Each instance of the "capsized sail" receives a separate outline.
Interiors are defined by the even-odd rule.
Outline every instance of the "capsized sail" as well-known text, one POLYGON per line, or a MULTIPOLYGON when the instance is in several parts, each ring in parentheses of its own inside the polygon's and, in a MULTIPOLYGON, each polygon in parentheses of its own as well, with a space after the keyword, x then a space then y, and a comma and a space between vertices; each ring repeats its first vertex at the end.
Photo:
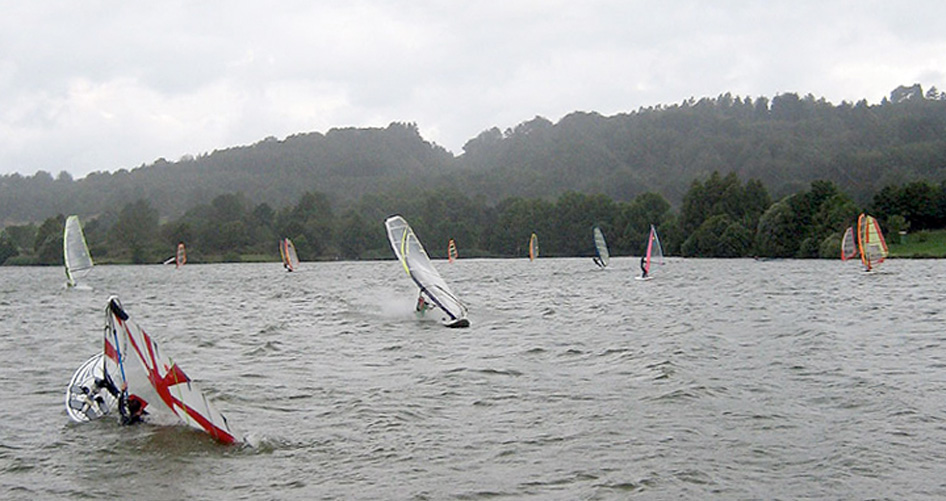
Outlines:
POLYGON ((467 318, 467 308, 456 296, 433 266, 423 246, 405 219, 399 215, 394 215, 386 219, 385 225, 390 243, 395 254, 407 273, 420 289, 421 295, 426 297, 430 302, 441 309, 448 316, 444 320, 444 324, 450 327, 467 327, 471 324, 467 318))
POLYGON ((184 243, 180 242, 177 247, 176 257, 175 258, 176 266, 178 269, 185 264, 187 260, 186 253, 186 249, 184 243))
POLYGON ((65 402, 67 413, 72 420, 79 422, 86 422, 103 417, 113 412, 118 405, 119 395, 117 388, 109 378, 110 373, 106 366, 108 360, 103 353, 98 353, 87 360, 74 374, 67 388, 65 402))
POLYGON ((878 264, 884 261, 888 254, 888 248, 876 219, 871 216, 865 214, 861 214, 858 219, 858 247, 862 263, 863 263, 868 271, 878 264))
POLYGON ((651 224, 644 261, 642 266, 643 270, 642 277, 650 277, 656 269, 653 265, 663 265, 664 263, 662 247, 657 234, 655 227, 651 224))
POLYGON ((858 256, 857 246, 854 234, 854 227, 848 227, 843 236, 841 243, 841 257, 842 261, 850 260, 858 256))
POLYGON ((131 320, 122 307, 117 297, 111 296, 108 301, 106 312, 105 344, 104 353, 107 363, 105 367, 116 388, 120 388, 119 408, 123 417, 128 420, 136 408, 141 409, 146 421, 158 424, 174 424, 182 421, 189 426, 207 433, 220 442, 227 444, 236 442, 225 417, 216 409, 201 391, 199 385, 190 378, 172 359, 161 352, 157 344, 147 333, 131 320))
POLYGON ((299 264, 299 261, 295 247, 291 240, 288 237, 280 241, 280 252, 284 266, 287 270, 291 272, 298 268, 299 264))
POLYGON ((75 286, 77 279, 87 274, 93 267, 93 262, 77 215, 70 215, 65 221, 63 242, 64 250, 64 263, 68 286, 75 286))
POLYGON ((593 234, 596 251, 596 256, 594 260, 597 265, 602 268, 606 267, 609 263, 610 256, 606 241, 602 231, 599 226, 595 226, 593 230, 593 234))
POLYGON ((458 254, 456 246, 454 239, 450 239, 448 243, 448 260, 451 264, 458 258, 458 254))
POLYGON ((539 257, 538 239, 536 234, 532 233, 530 238, 529 245, 529 254, 530 260, 534 260, 539 257))

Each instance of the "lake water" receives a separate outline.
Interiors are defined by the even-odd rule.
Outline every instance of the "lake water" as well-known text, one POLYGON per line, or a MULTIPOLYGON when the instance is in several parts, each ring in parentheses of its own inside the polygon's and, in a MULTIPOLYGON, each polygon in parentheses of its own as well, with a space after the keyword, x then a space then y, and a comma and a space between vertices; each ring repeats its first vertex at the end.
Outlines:
POLYGON ((92 290, 65 290, 60 268, 0 268, 0 491, 5 499, 489 499, 917 499, 946 497, 946 260, 893 260, 869 274, 841 261, 671 260, 651 282, 636 281, 637 259, 618 258, 601 271, 588 259, 465 260, 434 263, 457 294, 469 304, 471 329, 451 330, 412 314, 417 291, 396 262, 303 263, 299 272, 286 273, 280 263, 167 266, 99 266, 86 279, 92 290), (246 446, 226 447, 182 426, 122 426, 110 419, 80 425, 69 421, 63 406, 64 390, 74 370, 101 347, 106 299, 116 293, 131 316, 206 390, 246 446))

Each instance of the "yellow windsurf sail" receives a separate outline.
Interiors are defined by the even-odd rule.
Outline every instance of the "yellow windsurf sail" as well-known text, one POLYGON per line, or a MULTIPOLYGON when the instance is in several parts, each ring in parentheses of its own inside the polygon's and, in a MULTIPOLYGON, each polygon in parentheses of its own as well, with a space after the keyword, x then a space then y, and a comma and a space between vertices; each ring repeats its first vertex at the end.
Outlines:
POLYGON ((876 219, 869 215, 861 214, 858 219, 858 247, 861 259, 867 270, 871 270, 875 266, 884 261, 888 254, 888 248, 876 219))

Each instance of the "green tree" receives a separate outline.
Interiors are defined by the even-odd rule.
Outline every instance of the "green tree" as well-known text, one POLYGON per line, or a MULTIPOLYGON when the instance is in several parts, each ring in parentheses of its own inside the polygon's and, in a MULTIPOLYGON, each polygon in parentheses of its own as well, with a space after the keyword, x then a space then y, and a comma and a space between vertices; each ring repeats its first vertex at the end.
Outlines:
POLYGON ((34 224, 19 225, 6 226, 3 231, 6 233, 12 244, 18 249, 18 253, 32 253, 34 248, 37 232, 37 228, 34 224))
POLYGON ((17 247, 12 239, 5 230, 0 233, 0 265, 4 264, 6 260, 19 254, 17 247))
MULTIPOLYGON (((610 240, 614 242, 613 252, 617 254, 628 254, 639 255, 644 251, 647 241, 651 224, 658 228, 658 232, 663 237, 665 233, 664 223, 668 220, 670 212, 670 205, 660 194, 648 192, 639 195, 629 204, 623 204, 617 209, 618 215, 616 226, 621 230, 610 240)), ((670 254, 676 251, 677 245, 671 247, 664 247, 665 253, 670 254)))
MULTIPOLYGON (((497 224, 493 227, 488 239, 490 251, 495 254, 505 256, 528 256, 528 244, 530 236, 533 232, 539 236, 540 242, 544 242, 545 236, 552 237, 552 215, 555 207, 545 200, 537 199, 525 199, 514 197, 505 200, 497 205, 497 224)), ((542 255, 555 255, 554 245, 547 246, 542 244, 542 255)))
POLYGON ((798 249, 798 239, 801 229, 789 199, 784 199, 773 204, 760 218, 755 242, 755 247, 758 254, 770 257, 793 257, 798 249))
POLYGON ((694 232, 685 240, 681 247, 681 251, 685 257, 742 257, 747 255, 751 247, 752 239, 752 233, 739 222, 734 220, 726 214, 719 214, 709 218, 694 232))
POLYGON ((353 210, 349 210, 338 219, 336 232, 337 236, 336 241, 342 257, 346 259, 358 259, 371 247, 371 235, 372 231, 359 214, 353 210))
POLYGON ((57 216, 46 218, 37 231, 34 246, 38 264, 47 265, 63 265, 63 235, 65 220, 65 216, 58 214, 57 216))
POLYGON ((755 228, 759 217, 768 208, 769 198, 762 182, 751 180, 744 188, 735 173, 731 172, 724 177, 715 170, 705 183, 701 183, 697 180, 693 181, 690 189, 684 196, 680 217, 681 229, 685 235, 690 235, 709 218, 718 215, 726 215, 734 221, 739 221, 745 228, 755 228))
POLYGON ((153 246, 156 242, 159 216, 157 210, 153 209, 148 201, 140 198, 138 201, 125 205, 120 212, 118 220, 110 231, 110 240, 118 247, 128 251, 133 263, 146 263, 155 261, 153 246))

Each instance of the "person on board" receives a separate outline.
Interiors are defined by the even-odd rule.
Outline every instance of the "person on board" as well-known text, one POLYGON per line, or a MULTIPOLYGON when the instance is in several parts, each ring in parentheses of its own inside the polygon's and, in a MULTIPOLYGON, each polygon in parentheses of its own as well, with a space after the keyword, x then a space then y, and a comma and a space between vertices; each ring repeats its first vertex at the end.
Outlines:
POLYGON ((647 278, 648 272, 646 266, 646 257, 642 255, 640 262, 640 267, 642 271, 642 277, 640 278, 647 278))
POLYGON ((135 395, 132 395, 127 398, 127 404, 125 404, 123 399, 120 400, 121 422, 124 425, 133 425, 141 422, 143 417, 147 412, 143 409, 146 406, 140 398, 135 395))
POLYGON ((416 306, 416 312, 422 314, 428 310, 433 309, 433 306, 428 303, 424 297, 422 293, 419 293, 418 300, 416 306))

